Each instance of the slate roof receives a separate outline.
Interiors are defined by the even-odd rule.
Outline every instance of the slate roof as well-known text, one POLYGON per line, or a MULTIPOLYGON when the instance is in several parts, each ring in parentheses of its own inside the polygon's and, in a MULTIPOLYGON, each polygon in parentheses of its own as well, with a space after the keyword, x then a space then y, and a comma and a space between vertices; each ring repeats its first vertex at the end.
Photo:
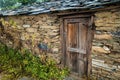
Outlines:
POLYGON ((2 16, 17 15, 25 14, 30 15, 38 14, 43 13, 53 12, 57 11, 61 11, 75 9, 93 9, 102 8, 106 5, 113 4, 120 4, 120 0, 55 0, 57 1, 46 2, 40 3, 36 3, 29 5, 31 4, 27 5, 23 5, 16 9, 10 10, 0 10, 0 15, 2 16))

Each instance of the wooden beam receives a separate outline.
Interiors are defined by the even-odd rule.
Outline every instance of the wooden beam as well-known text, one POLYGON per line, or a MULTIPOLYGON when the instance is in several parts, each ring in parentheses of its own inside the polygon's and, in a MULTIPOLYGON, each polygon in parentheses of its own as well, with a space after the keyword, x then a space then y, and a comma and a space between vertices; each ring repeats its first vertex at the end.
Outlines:
POLYGON ((95 27, 94 25, 91 25, 94 24, 94 16, 91 16, 91 18, 89 22, 91 24, 89 25, 90 27, 88 28, 88 33, 87 33, 87 44, 89 45, 87 46, 87 53, 89 54, 87 55, 87 66, 88 68, 87 68, 87 77, 89 77, 92 71, 92 58, 91 58, 92 41, 94 37, 94 31, 95 31, 95 28, 93 28, 93 27, 95 27), (92 27, 92 28, 91 28, 92 27))
POLYGON ((65 40, 64 35, 64 22, 63 18, 60 18, 60 25, 61 23, 60 28, 60 32, 61 42, 61 46, 62 54, 61 53, 62 57, 61 63, 64 64, 61 66, 65 66, 65 55, 66 57, 65 50, 66 52, 65 48, 66 50, 65 43, 66 45, 64 38, 65 40))
POLYGON ((64 12, 55 13, 60 17, 63 17, 69 15, 69 16, 73 14, 76 15, 74 14, 78 15, 76 14, 81 14, 86 13, 87 14, 94 13, 100 11, 104 11, 108 10, 117 9, 118 8, 119 10, 120 6, 120 5, 116 5, 118 6, 110 6, 102 8, 97 8, 99 9, 95 8, 97 9, 88 9, 82 10, 78 9, 75 11, 76 10, 72 11, 68 10, 64 12), (79 11, 78 12, 78 10, 79 10, 79 11))

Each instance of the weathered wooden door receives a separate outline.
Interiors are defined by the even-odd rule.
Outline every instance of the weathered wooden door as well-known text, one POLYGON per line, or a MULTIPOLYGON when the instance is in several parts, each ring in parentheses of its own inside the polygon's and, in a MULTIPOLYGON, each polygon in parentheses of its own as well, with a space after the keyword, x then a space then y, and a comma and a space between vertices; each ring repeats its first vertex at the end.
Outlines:
POLYGON ((92 39, 93 32, 90 26, 91 24, 91 17, 81 17, 77 18, 66 18, 64 19, 63 30, 63 36, 64 44, 63 42, 64 54, 64 58, 65 66, 66 66, 73 72, 82 77, 82 76, 86 76, 90 74, 91 70, 91 61, 90 54, 92 39))

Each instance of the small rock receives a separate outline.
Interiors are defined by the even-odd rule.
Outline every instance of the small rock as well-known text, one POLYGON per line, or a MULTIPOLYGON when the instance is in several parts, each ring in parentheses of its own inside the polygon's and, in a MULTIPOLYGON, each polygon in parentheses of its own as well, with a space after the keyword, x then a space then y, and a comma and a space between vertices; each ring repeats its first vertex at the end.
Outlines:
POLYGON ((118 69, 120 69, 120 66, 118 64, 118 69))
POLYGON ((25 40, 25 36, 21 36, 21 40, 25 40))
POLYGON ((34 52, 37 54, 41 53, 40 52, 39 48, 35 47, 37 48, 34 48, 34 52))
POLYGON ((117 71, 115 70, 117 69, 112 69, 113 72, 117 71))
POLYGON ((0 75, 0 80, 2 80, 2 75, 0 75))
POLYGON ((57 48, 53 48, 52 51, 54 52, 58 52, 60 50, 57 48))
POLYGON ((22 27, 21 26, 17 26, 18 29, 22 29, 22 27))
POLYGON ((101 34, 101 32, 100 31, 96 31, 96 34, 101 34))
POLYGON ((67 78, 63 79, 64 80, 75 80, 71 77, 65 77, 67 78))
POLYGON ((25 28, 29 28, 30 26, 31 25, 24 24, 23 27, 25 28))
POLYGON ((107 46, 103 46, 104 49, 108 51, 110 51, 110 50, 107 46))
POLYGON ((27 77, 23 77, 18 79, 16 80, 35 80, 35 79, 27 77))

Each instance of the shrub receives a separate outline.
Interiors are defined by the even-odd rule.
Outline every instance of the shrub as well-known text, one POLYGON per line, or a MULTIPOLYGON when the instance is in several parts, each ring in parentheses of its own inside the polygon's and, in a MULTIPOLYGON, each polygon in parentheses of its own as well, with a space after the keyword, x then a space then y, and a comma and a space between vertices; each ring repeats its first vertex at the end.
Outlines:
POLYGON ((17 1, 23 4, 28 4, 31 3, 29 4, 36 2, 36 0, 19 0, 17 1))
POLYGON ((51 59, 46 58, 45 61, 41 60, 42 59, 34 55, 27 50, 23 50, 23 52, 14 50, 15 49, 9 48, 7 46, 0 44, 0 68, 2 72, 3 73, 7 74, 9 78, 9 80, 13 80, 14 78, 14 80, 21 76, 32 76, 30 77, 42 80, 63 80, 63 79, 68 73, 68 72, 67 68, 61 68, 55 64, 57 63, 51 59))
POLYGON ((6 7, 9 6, 7 7, 12 6, 16 3, 16 0, 0 0, 0 7, 6 7))

